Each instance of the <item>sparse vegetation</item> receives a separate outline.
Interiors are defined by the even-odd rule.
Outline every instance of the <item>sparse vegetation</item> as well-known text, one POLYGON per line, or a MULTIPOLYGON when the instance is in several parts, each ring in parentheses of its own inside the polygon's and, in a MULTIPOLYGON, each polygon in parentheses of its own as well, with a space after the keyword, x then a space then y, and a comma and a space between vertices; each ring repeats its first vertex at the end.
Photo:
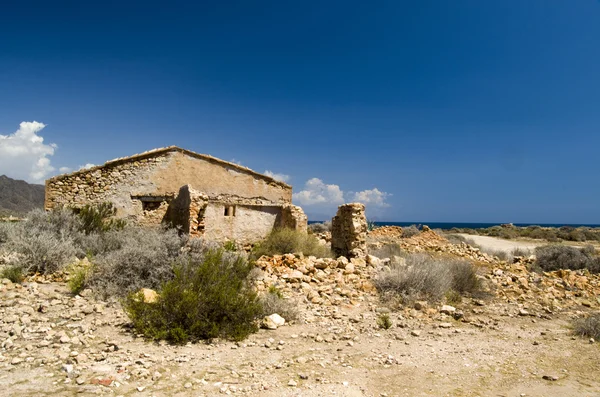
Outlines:
POLYGON ((462 302, 462 295, 458 292, 455 290, 451 289, 446 292, 445 297, 447 303, 451 305, 458 304, 462 302))
POLYGON ((573 325, 573 330, 576 335, 593 338, 597 341, 600 341, 600 313, 596 313, 586 318, 576 320, 573 325))
POLYGON ((600 228, 563 226, 558 228, 550 227, 543 227, 535 225, 524 227, 520 227, 512 225, 504 225, 502 226, 495 226, 488 228, 477 229, 463 228, 453 228, 450 233, 462 233, 476 235, 482 235, 498 237, 509 239, 521 237, 536 239, 543 239, 550 242, 569 241, 600 241, 600 228))
POLYGON ((375 286, 384 297, 399 297, 405 303, 420 299, 424 299, 436 301, 441 299, 449 291, 453 290, 461 294, 472 293, 478 290, 479 284, 474 266, 469 262, 461 260, 442 258, 436 258, 426 254, 408 254, 406 258, 406 264, 391 264, 390 269, 382 271, 375 279, 375 286))
POLYGON ((516 248, 511 251, 511 255, 514 257, 527 257, 531 255, 532 255, 532 251, 530 249, 522 248, 516 248))
POLYGON ((260 301, 262 308, 262 315, 267 316, 276 313, 283 317, 287 321, 297 320, 299 315, 297 309, 297 305, 293 302, 285 299, 280 290, 271 285, 268 292, 261 296, 260 301))
POLYGON ((93 265, 87 261, 82 263, 78 263, 77 266, 73 265, 70 272, 71 274, 67 284, 70 291, 74 294, 78 294, 84 289, 88 286, 90 278, 93 273, 93 265))
POLYGON ((183 257, 174 265, 174 278, 163 284, 159 291, 159 297, 157 303, 146 303, 140 294, 132 293, 126 298, 123 305, 136 330, 151 339, 164 339, 177 344, 181 344, 190 341, 220 337, 236 340, 241 340, 257 330, 256 319, 264 312, 256 295, 248 285, 247 277, 252 267, 244 257, 220 249, 207 251, 202 260, 195 260, 190 257, 183 257))
POLYGON ((164 282, 173 278, 172 263, 179 257, 185 241, 179 237, 175 229, 125 227, 127 228, 110 232, 102 239, 108 243, 94 259, 94 269, 89 279, 89 284, 105 295, 124 295, 142 288, 158 289, 164 282))
POLYGON ((535 266, 544 271, 552 271, 562 269, 578 270, 582 269, 586 269, 593 273, 600 273, 600 258, 595 255, 595 251, 592 246, 588 246, 581 249, 573 247, 560 245, 549 245, 536 248, 535 252, 536 258, 535 266))
POLYGON ((306 256, 325 257, 331 257, 331 250, 326 246, 321 244, 315 236, 306 233, 286 228, 273 230, 268 237, 253 248, 252 257, 256 259, 263 255, 271 256, 292 253, 301 253, 306 256))
POLYGON ((448 234, 444 234, 444 236, 451 244, 458 245, 462 243, 464 243, 471 246, 475 248, 480 248, 480 246, 475 243, 473 239, 467 238, 461 235, 452 233, 446 233, 448 234))
POLYGON ((411 226, 403 227, 402 230, 402 237, 404 238, 408 238, 419 234, 421 232, 420 231, 417 225, 409 225, 411 226))
POLYGON ((332 227, 332 222, 330 221, 325 221, 327 222, 319 223, 313 223, 308 225, 308 231, 314 234, 324 233, 326 232, 330 232, 332 227))
POLYGON ((376 222, 372 220, 368 219, 367 220, 367 231, 370 231, 368 232, 375 230, 378 226, 376 222))
POLYGON ((227 240, 223 245, 223 249, 226 251, 235 252, 237 249, 237 245, 235 241, 233 240, 227 240))
POLYGON ((383 313, 378 316, 377 321, 377 325, 381 328, 387 330, 391 328, 393 324, 390 317, 388 313, 383 313))
POLYGON ((401 247, 401 246, 395 243, 389 243, 377 248, 370 248, 369 253, 379 258, 390 258, 394 262, 397 257, 404 258, 407 254, 401 247))
POLYGON ((20 283, 23 279, 23 270, 20 266, 16 265, 11 265, 4 268, 0 271, 0 279, 9 279, 11 282, 16 283, 20 283))
POLYGON ((16 260, 16 264, 21 267, 24 272, 30 272, 51 273, 61 269, 78 255, 83 254, 80 247, 81 237, 80 228, 81 224, 78 218, 65 208, 49 212, 45 212, 41 210, 35 210, 29 213, 26 221, 12 225, 6 238, 6 248, 19 254, 16 260))

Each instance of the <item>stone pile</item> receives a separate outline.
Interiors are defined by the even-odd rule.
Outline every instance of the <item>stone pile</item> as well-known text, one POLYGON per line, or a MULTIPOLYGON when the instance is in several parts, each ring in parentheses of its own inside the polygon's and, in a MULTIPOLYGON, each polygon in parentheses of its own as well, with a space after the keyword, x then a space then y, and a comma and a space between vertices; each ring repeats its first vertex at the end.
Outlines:
POLYGON ((396 238, 401 238, 403 234, 402 228, 397 226, 382 226, 370 231, 368 234, 369 237, 373 237, 396 238))
POLYGON ((374 294, 375 290, 371 280, 376 271, 378 260, 371 256, 368 264, 365 259, 340 257, 336 259, 328 258, 303 257, 299 255, 287 254, 270 257, 263 256, 256 263, 259 268, 263 270, 263 274, 258 280, 256 284, 259 291, 265 291, 272 286, 293 294, 299 293, 305 297, 307 301, 314 304, 329 305, 337 305, 356 302, 365 294, 374 294))
POLYGON ((524 304, 532 309, 537 309, 541 312, 550 313, 567 309, 590 307, 596 309, 600 307, 600 275, 591 274, 586 270, 561 270, 549 272, 533 272, 529 270, 535 262, 535 256, 529 257, 517 257, 515 263, 500 262, 491 269, 487 277, 495 286, 497 297, 504 301, 524 304))
MULTIPOLYGON (((420 233, 409 238, 390 238, 390 233, 384 232, 380 234, 376 234, 370 233, 371 240, 375 239, 380 241, 371 242, 371 246, 376 249, 380 248, 386 244, 396 244, 404 251, 411 253, 420 252, 430 252, 440 254, 445 254, 459 257, 481 263, 490 264, 499 261, 494 257, 489 255, 465 243, 461 243, 457 245, 451 243, 445 238, 428 228, 420 233)), ((375 229, 376 231, 383 228, 375 229)))

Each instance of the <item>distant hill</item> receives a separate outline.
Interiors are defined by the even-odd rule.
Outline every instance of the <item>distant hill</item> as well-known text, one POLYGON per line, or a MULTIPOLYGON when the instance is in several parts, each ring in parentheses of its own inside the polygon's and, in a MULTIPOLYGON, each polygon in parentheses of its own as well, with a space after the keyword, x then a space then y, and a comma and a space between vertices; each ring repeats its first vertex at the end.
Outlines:
POLYGON ((13 215, 21 215, 25 214, 31 210, 37 208, 43 208, 44 203, 45 191, 43 185, 31 184, 21 180, 16 180, 1 174, 0 179, 0 216, 13 215))

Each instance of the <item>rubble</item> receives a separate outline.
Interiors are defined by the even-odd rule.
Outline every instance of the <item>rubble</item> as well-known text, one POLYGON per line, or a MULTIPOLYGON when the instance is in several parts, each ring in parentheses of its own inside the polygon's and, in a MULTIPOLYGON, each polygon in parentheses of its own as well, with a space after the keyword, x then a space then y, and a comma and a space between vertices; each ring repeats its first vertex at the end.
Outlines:
MULTIPOLYGON (((521 257, 512 262, 500 261, 466 245, 453 245, 430 230, 410 238, 398 239, 397 243, 409 252, 430 252, 434 255, 458 256, 476 262, 487 296, 465 297, 456 303, 419 300, 410 305, 386 306, 378 296, 372 282, 378 271, 388 264, 388 259, 369 255, 364 258, 318 258, 292 254, 261 257, 255 262, 260 271, 254 285, 261 294, 274 286, 285 298, 295 303, 300 313, 299 320, 289 323, 279 315, 268 316, 273 323, 244 341, 234 342, 219 341, 183 346, 170 346, 164 343, 151 343, 136 335, 118 301, 102 301, 88 289, 74 296, 66 288, 64 274, 52 276, 30 275, 22 285, 0 279, 0 384, 29 395, 83 394, 148 395, 190 394, 281 395, 282 390, 292 387, 309 396, 341 394, 340 389, 325 389, 334 385, 347 389, 367 378, 378 380, 361 383, 369 395, 401 395, 403 390, 384 383, 391 373, 381 370, 394 369, 393 377, 402 377, 402 388, 410 386, 409 395, 421 394, 405 374, 421 379, 435 372, 445 374, 436 379, 443 388, 446 380, 454 388, 457 379, 465 380, 467 368, 477 368, 476 388, 482 376, 492 383, 504 362, 516 371, 520 380, 522 371, 531 371, 533 381, 553 372, 551 367, 539 368, 537 360, 542 357, 547 364, 552 356, 563 366, 574 365, 574 360, 590 360, 595 353, 588 340, 570 339, 564 320, 600 309, 600 276, 581 271, 532 272, 535 257, 521 257), (388 330, 379 329, 376 321, 381 314, 389 315, 394 325, 388 330), (564 348, 573 349, 573 359, 564 356, 564 348)), ((553 385, 562 383, 562 374, 558 382, 544 382, 553 385)))

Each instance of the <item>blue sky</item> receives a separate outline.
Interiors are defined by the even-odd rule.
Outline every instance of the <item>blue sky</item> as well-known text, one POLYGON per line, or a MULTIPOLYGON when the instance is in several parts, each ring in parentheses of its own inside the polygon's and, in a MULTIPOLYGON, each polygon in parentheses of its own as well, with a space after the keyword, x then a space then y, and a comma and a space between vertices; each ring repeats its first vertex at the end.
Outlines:
POLYGON ((385 220, 408 221, 575 223, 600 223, 598 149, 600 145, 600 4, 599 0, 411 1, 342 1, 294 2, 278 1, 179 2, 31 1, 3 5, 0 14, 0 174, 37 182, 62 171, 173 144, 242 164, 260 172, 268 170, 287 177, 296 194, 294 199, 313 219, 332 215, 340 201, 366 201, 369 216, 385 220))

